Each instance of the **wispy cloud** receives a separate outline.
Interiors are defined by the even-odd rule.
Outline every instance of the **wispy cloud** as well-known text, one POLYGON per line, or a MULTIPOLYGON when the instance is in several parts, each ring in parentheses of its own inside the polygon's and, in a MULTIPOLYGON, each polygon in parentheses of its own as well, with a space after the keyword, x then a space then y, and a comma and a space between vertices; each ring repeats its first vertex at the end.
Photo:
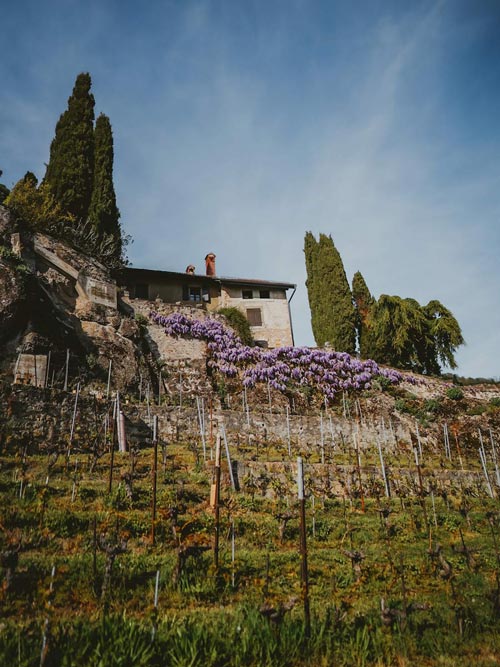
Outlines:
POLYGON ((395 293, 425 301, 437 297, 452 309, 462 325, 468 345, 459 355, 461 373, 500 376, 496 354, 500 317, 495 308, 500 288, 498 217, 500 213, 498 135, 464 129, 460 106, 448 98, 450 73, 466 47, 473 54, 486 26, 483 14, 474 20, 472 30, 450 2, 418 2, 409 10, 389 3, 377 13, 368 1, 363 12, 355 12, 350 3, 287 3, 286 11, 270 3, 213 3, 206 1, 170 6, 154 1, 137 17, 129 4, 91 3, 85 15, 90 18, 86 31, 70 43, 63 31, 83 17, 76 3, 45 36, 46 59, 29 50, 30 75, 26 90, 10 81, 6 89, 9 112, 0 112, 0 151, 13 173, 34 162, 43 167, 54 126, 78 70, 91 70, 98 107, 112 117, 116 145, 116 182, 123 222, 135 239, 130 255, 136 265, 182 270, 190 261, 200 268, 206 251, 215 251, 221 273, 289 280, 299 285, 292 304, 297 342, 312 344, 302 248, 305 230, 331 233, 350 275, 360 269, 374 294, 395 293), (34 78, 47 83, 33 92, 34 78))

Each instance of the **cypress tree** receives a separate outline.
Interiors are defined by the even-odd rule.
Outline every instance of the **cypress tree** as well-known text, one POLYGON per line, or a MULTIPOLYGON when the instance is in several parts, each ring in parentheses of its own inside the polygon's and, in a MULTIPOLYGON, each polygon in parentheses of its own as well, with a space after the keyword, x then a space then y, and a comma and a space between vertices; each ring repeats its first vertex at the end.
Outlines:
POLYGON ((307 278, 306 283, 311 316, 311 326, 316 343, 320 338, 320 327, 318 318, 320 302, 319 296, 321 292, 321 287, 317 272, 317 267, 318 243, 311 232, 306 232, 304 243, 304 248, 307 278))
POLYGON ((113 161, 114 157, 112 129, 109 119, 106 115, 102 114, 96 120, 94 136, 94 174, 92 195, 88 217, 100 239, 106 235, 112 237, 116 243, 116 258, 119 259, 122 250, 121 235, 119 220, 120 214, 116 204, 116 198, 113 181, 113 161))
POLYGON ((93 124, 94 118, 94 96, 90 93, 91 79, 89 73, 82 73, 77 76, 72 95, 68 98, 68 108, 60 117, 55 129, 55 135, 50 148, 50 157, 44 180, 62 208, 78 221, 86 219, 90 203, 93 184, 94 144, 93 124))
POLYGON ((358 271, 353 275, 352 288, 352 294, 356 309, 356 324, 359 352, 361 357, 365 359, 373 357, 374 353, 371 329, 370 314, 375 301, 369 290, 361 273, 358 271))
POLYGON ((307 283, 314 337, 318 346, 323 346, 327 341, 336 350, 353 354, 355 350, 356 317, 351 292, 340 255, 335 247, 331 237, 321 234, 315 247, 307 233, 305 242, 307 278, 307 283))

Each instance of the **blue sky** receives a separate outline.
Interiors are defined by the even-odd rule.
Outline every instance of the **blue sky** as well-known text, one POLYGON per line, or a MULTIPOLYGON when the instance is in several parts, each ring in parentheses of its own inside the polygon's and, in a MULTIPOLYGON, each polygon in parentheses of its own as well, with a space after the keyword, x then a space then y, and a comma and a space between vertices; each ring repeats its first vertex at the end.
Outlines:
POLYGON ((498 0, 382 1, 247 0, 135 2, 102 0, 18 1, 2 8, 0 160, 4 183, 11 187, 28 169, 43 177, 56 121, 65 107, 77 73, 88 70, 92 77, 97 110, 110 116, 115 138, 115 185, 124 228, 135 239, 128 252, 133 265, 182 271, 191 262, 201 271, 206 252, 216 252, 219 274, 291 281, 299 285, 292 306, 297 344, 312 344, 302 248, 305 231, 330 233, 343 259, 349 280, 360 269, 373 295, 396 294, 426 302, 436 297, 458 317, 467 343, 456 355, 461 375, 500 377, 500 7, 498 0))

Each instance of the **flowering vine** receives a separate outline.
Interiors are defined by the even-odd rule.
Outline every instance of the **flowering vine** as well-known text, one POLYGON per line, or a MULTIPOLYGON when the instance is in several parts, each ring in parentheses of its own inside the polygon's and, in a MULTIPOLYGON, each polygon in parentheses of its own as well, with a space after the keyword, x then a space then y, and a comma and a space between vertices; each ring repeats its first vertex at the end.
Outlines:
POLYGON ((282 347, 270 350, 244 345, 236 334, 218 320, 210 317, 199 319, 176 313, 164 316, 152 311, 149 316, 155 323, 163 327, 166 334, 179 337, 188 337, 206 342, 209 352, 209 365, 227 377, 236 377, 241 371, 243 384, 248 387, 252 387, 259 383, 267 383, 276 390, 284 392, 293 385, 312 388, 320 392, 331 403, 339 391, 359 391, 370 388, 373 380, 378 377, 385 377, 393 384, 397 384, 403 380, 402 374, 395 370, 382 368, 373 360, 360 360, 346 353, 305 347, 282 347))

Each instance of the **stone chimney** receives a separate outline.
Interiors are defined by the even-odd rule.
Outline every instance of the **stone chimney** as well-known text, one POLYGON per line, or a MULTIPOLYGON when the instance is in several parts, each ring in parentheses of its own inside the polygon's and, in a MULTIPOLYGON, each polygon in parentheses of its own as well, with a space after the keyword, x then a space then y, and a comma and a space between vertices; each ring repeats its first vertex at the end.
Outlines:
POLYGON ((209 276, 215 276, 216 274, 216 268, 215 263, 216 255, 214 253, 210 253, 205 256, 206 267, 206 275, 209 276))

